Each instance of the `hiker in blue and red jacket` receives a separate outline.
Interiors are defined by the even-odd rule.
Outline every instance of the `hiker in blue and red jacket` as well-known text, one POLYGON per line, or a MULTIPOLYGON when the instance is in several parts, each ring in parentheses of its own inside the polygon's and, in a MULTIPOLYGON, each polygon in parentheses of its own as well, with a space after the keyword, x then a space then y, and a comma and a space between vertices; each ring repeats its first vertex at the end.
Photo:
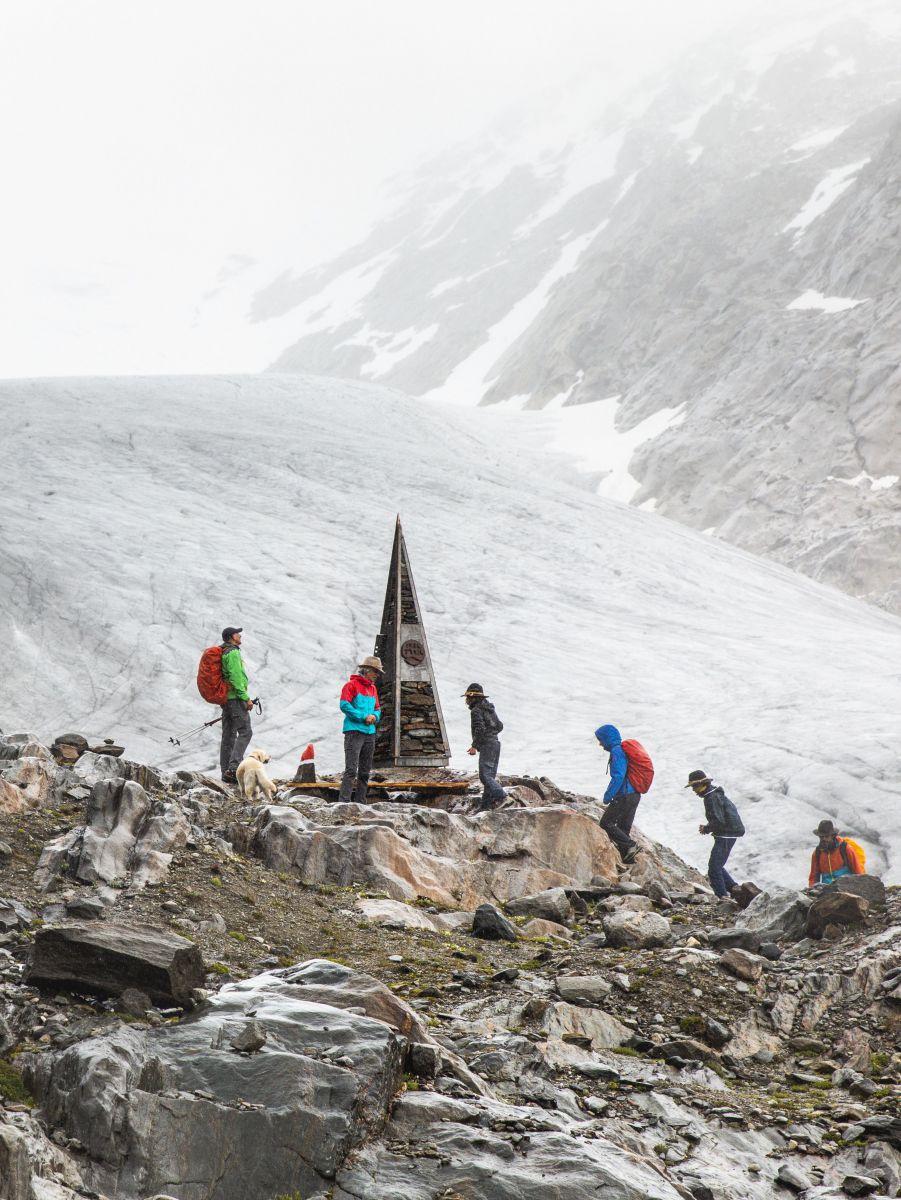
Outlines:
POLYGON ((339 706, 344 715, 343 729, 345 754, 345 767, 338 800, 348 802, 352 799, 358 803, 366 803, 368 782, 374 754, 376 729, 381 716, 377 679, 384 672, 381 660, 374 656, 367 656, 361 663, 357 673, 352 675, 342 689, 339 706))
MULTIPOLYGON (((602 800, 607 809, 599 823, 616 847, 624 863, 632 863, 638 854, 638 844, 629 836, 641 795, 630 778, 630 761, 623 748, 623 740, 619 731, 615 726, 607 724, 599 727, 595 732, 598 743, 610 754, 608 766, 610 779, 602 800)), ((653 776, 653 769, 649 758, 636 741, 628 744, 638 748, 646 761, 647 769, 650 773, 647 786, 653 776)))

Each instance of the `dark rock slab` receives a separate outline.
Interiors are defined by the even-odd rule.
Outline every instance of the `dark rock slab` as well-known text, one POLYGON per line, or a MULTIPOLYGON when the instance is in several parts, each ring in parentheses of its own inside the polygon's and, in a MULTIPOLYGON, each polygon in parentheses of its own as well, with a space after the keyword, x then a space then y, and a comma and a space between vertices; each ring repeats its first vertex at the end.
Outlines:
POLYGON ((0 932, 10 932, 28 927, 34 918, 34 914, 15 899, 0 897, 0 932))
POLYGON ((732 1029, 726 1024, 708 1015, 704 1021, 703 1037, 713 1048, 721 1049, 733 1037, 732 1029))
POLYGON ((709 1047, 698 1041, 688 1038, 674 1039, 655 1046, 653 1054, 667 1060, 680 1059, 686 1062, 699 1061, 704 1062, 709 1061, 717 1057, 709 1047))
POLYGON ((901 1117, 884 1115, 878 1115, 863 1119, 860 1124, 866 1132, 887 1142, 896 1149, 901 1150, 901 1117))
POLYGON ((205 969, 199 948, 185 939, 153 926, 127 927, 109 923, 92 923, 43 927, 37 932, 29 954, 25 978, 31 984, 68 988, 93 994, 119 997, 128 987, 143 990, 155 1004, 189 1004, 191 991, 204 983, 205 969))
POLYGON ((881 879, 873 875, 851 875, 841 877, 825 889, 826 893, 837 891, 848 893, 864 898, 873 906, 884 907, 886 900, 886 889, 881 879))
POLYGON ((870 907, 869 902, 861 896, 829 888, 816 898, 807 914, 807 934, 813 938, 821 938, 828 926, 846 927, 859 924, 865 919, 870 907))
POLYGON ((755 931, 739 928, 730 928, 721 930, 711 930, 708 935, 709 944, 712 949, 720 951, 733 948, 738 948, 755 954, 759 952, 761 944, 761 938, 755 931))
POLYGON ((747 908, 757 896, 761 894, 761 889, 751 882, 746 882, 736 886, 731 893, 731 898, 738 904, 739 908, 743 910, 747 908))
POLYGON ((473 920, 472 932, 475 936, 488 940, 501 940, 518 941, 519 935, 514 925, 495 907, 487 903, 481 905, 476 909, 473 920))

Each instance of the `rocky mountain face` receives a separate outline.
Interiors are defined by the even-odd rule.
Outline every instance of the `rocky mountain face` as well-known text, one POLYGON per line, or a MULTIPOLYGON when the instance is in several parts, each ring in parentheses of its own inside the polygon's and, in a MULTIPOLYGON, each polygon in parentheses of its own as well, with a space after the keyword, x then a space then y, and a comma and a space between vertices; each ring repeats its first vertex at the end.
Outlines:
POLYGON ((239 280, 251 293, 251 319, 280 331, 285 347, 272 367, 389 383, 414 395, 533 409, 591 405, 616 397, 616 426, 627 438, 632 500, 892 609, 901 610, 896 562, 901 520, 898 361, 899 234, 896 207, 901 136, 898 20, 880 3, 843 15, 831 6, 804 24, 772 16, 692 53, 668 74, 578 125, 571 114, 592 111, 578 90, 525 122, 429 164, 409 182, 395 212, 340 258, 306 274, 239 280))
POLYGON ((0 1193, 3 1200, 439 1200, 580 1199, 601 1192, 626 1200, 754 1200, 794 1194, 812 1200, 901 1194, 901 895, 872 876, 809 892, 746 889, 745 908, 713 900, 705 881, 666 848, 638 833, 639 857, 624 868, 598 824, 598 803, 532 777, 508 777, 506 804, 488 814, 471 812, 479 791, 424 807, 397 793, 374 805, 339 804, 285 787, 272 806, 246 806, 215 780, 184 770, 173 773, 88 751, 65 764, 30 733, 0 741, 2 779, 36 763, 30 786, 6 790, 0 818, 0 1193))

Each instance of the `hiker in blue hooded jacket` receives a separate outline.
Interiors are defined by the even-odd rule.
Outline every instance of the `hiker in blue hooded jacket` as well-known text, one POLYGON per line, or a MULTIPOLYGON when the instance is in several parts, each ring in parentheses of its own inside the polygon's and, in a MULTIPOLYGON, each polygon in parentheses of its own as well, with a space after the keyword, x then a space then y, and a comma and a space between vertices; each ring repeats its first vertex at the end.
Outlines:
POLYGON ((610 779, 602 800, 607 809, 599 823, 616 847, 624 863, 631 863, 639 853, 637 843, 629 836, 641 796, 634 788, 628 777, 628 761, 622 746, 622 735, 614 725, 601 725, 594 733, 602 748, 609 752, 609 768, 610 779))

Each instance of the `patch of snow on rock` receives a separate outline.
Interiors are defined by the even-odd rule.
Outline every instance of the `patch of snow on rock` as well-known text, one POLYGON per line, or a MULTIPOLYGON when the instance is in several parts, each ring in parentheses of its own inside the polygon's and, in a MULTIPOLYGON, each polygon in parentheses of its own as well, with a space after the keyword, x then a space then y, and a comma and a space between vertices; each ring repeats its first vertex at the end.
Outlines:
POLYGON ((856 162, 831 170, 815 188, 809 200, 791 221, 783 228, 782 233, 796 231, 795 236, 796 243, 813 221, 823 214, 854 182, 857 174, 871 159, 865 158, 856 162))
POLYGON ((838 482, 853 487, 863 487, 868 485, 871 491, 886 490, 896 485, 901 477, 894 475, 875 477, 865 472, 861 472, 856 476, 848 479, 830 475, 826 477, 829 481, 838 482))
POLYGON ((818 131, 797 141, 790 146, 788 150, 799 152, 818 149, 827 145, 834 141, 844 133, 850 126, 844 125, 818 131))
POLYGON ((826 296, 815 290, 809 289, 785 306, 787 310, 816 310, 828 313, 836 313, 848 310, 866 302, 867 298, 859 300, 835 296, 826 296))
POLYGON ((424 399, 471 405, 478 404, 492 379, 492 369, 504 353, 529 327, 546 304, 555 284, 575 269, 581 256, 607 223, 605 219, 593 230, 573 240, 564 246, 557 261, 533 290, 516 303, 508 313, 488 330, 485 342, 454 369, 442 385, 426 393, 424 399))

